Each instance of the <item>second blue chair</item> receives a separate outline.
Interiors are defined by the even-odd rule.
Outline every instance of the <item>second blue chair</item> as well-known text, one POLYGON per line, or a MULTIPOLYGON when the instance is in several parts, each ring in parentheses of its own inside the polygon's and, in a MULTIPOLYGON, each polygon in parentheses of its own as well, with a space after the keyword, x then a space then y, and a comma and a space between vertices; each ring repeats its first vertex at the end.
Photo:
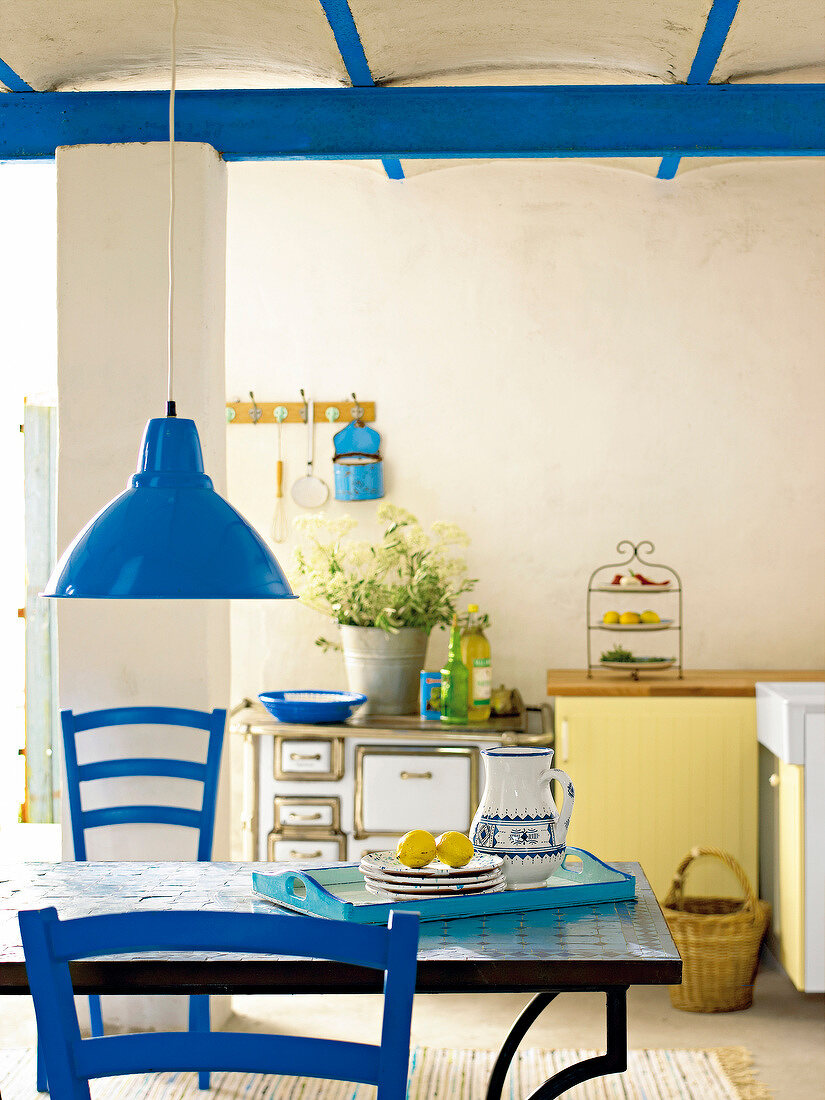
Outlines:
MULTIPOLYGON (((65 790, 68 797, 75 860, 87 860, 85 830, 105 826, 127 824, 158 824, 184 826, 198 831, 196 860, 210 860, 212 851, 218 780, 226 715, 224 708, 208 712, 179 708, 157 707, 122 707, 75 714, 71 709, 61 711, 65 764, 65 790), (136 757, 100 760, 78 765, 77 734, 100 728, 133 725, 170 726, 204 730, 208 735, 205 762, 157 757, 136 757), (167 805, 131 805, 83 810, 80 784, 100 780, 132 777, 162 777, 188 780, 202 784, 201 807, 196 810, 167 805)), ((208 1032, 210 1027, 208 996, 192 996, 189 1005, 189 1032, 208 1032)), ((93 994, 89 998, 91 1032, 94 1037, 103 1036, 103 1024, 99 997, 93 994)), ((47 1091, 47 1077, 39 1041, 37 1056, 37 1090, 47 1091)), ((209 1089, 209 1073, 198 1075, 201 1089, 209 1089)))
POLYGON ((377 1100, 406 1100, 411 1017, 416 975, 418 932, 418 913, 391 912, 388 927, 359 925, 310 917, 255 913, 161 911, 105 915, 60 921, 55 908, 19 912, 19 920, 28 976, 40 1034, 45 1045, 48 1074, 58 1100, 90 1100, 89 1079, 155 1071, 213 1070, 242 1071, 360 1082, 377 1085, 377 1100), (72 997, 70 960, 146 951, 161 952, 223 951, 263 955, 274 954, 330 960, 384 971, 384 1010, 380 1045, 292 1036, 239 1033, 149 1033, 81 1039, 72 997))

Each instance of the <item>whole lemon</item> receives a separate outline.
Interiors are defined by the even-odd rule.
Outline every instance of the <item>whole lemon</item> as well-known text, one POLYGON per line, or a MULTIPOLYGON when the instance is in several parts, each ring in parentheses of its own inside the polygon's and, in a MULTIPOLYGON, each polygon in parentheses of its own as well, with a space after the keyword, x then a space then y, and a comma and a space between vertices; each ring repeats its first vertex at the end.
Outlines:
POLYGON ((474 846, 467 836, 455 831, 447 831, 439 836, 436 841, 436 852, 441 862, 456 868, 465 866, 472 858, 474 854, 474 846))
POLYGON ((424 830, 418 829, 407 832, 398 842, 396 850, 396 855, 399 861, 406 866, 413 868, 423 867, 430 863, 436 856, 436 843, 432 834, 424 830))
POLYGON ((651 624, 659 623, 661 620, 659 615, 654 610, 646 610, 641 613, 641 622, 651 624))
POLYGON ((640 616, 637 612, 629 611, 624 611, 620 617, 619 622, 624 625, 630 625, 639 624, 641 620, 640 616))
POLYGON ((618 611, 612 610, 606 612, 603 617, 603 622, 606 624, 612 624, 619 623, 620 619, 618 611))

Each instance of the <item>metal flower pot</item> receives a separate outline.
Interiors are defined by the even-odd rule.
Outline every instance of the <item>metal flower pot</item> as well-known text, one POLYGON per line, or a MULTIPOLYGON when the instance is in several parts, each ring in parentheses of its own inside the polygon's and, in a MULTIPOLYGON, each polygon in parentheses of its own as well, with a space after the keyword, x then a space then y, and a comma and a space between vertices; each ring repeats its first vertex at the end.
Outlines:
POLYGON ((393 635, 379 628, 340 625, 346 672, 350 691, 366 694, 368 699, 359 714, 405 715, 418 713, 419 670, 424 669, 428 635, 423 629, 403 628, 393 635))

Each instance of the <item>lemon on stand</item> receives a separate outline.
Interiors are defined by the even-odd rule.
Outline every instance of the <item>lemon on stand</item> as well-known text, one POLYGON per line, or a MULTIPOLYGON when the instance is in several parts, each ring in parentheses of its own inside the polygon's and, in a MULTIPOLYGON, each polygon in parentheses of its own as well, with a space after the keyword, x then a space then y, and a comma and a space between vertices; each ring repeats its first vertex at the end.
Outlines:
POLYGON ((640 615, 636 612, 630 611, 626 611, 621 614, 619 621, 621 625, 636 625, 640 623, 641 619, 640 615))
POLYGON ((456 831, 447 831, 439 836, 436 841, 436 853, 441 862, 451 867, 457 868, 465 866, 472 858, 474 854, 474 846, 467 836, 456 831))
POLYGON ((396 850, 396 855, 399 861, 407 867, 420 868, 430 863, 436 857, 436 842, 432 834, 424 830, 418 829, 407 832, 398 842, 396 850))
POLYGON ((641 622, 648 624, 655 624, 661 622, 660 616, 654 610, 646 610, 641 613, 641 622))
POLYGON ((606 611, 603 617, 603 622, 606 624, 614 624, 619 623, 620 619, 619 613, 614 610, 606 611))

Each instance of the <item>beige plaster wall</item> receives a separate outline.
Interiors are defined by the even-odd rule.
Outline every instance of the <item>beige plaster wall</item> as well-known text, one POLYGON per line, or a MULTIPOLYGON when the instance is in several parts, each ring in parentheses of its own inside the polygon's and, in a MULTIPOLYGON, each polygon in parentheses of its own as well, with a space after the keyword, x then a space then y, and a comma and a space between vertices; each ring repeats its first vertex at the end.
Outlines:
MULTIPOLYGON (((825 449, 823 162, 746 161, 689 172, 669 183, 607 166, 573 162, 459 164, 397 184, 365 164, 233 164, 229 166, 227 362, 228 397, 297 400, 300 385, 318 399, 343 399, 352 391, 376 402, 386 461, 386 496, 421 518, 457 521, 473 536, 469 559, 480 605, 491 612, 494 679, 519 685, 528 700, 541 700, 546 667, 581 667, 585 659, 584 598, 590 569, 612 559, 618 539, 652 539, 660 557, 681 571, 685 588, 685 661, 692 667, 821 667, 825 661, 825 449)), ((234 699, 266 688, 344 685, 340 657, 322 654, 311 642, 327 623, 303 606, 236 603, 232 610, 232 692, 234 699)), ((259 528, 268 528, 274 507, 275 427, 228 428, 229 497, 259 528)), ((288 484, 302 472, 305 439, 298 425, 284 429, 288 484)), ((318 471, 332 483, 330 428, 317 431, 318 471)), ((330 512, 350 511, 369 524, 376 506, 331 504, 330 512)), ((428 663, 436 668, 445 650, 443 634, 431 641, 428 663)), ((291 561, 292 540, 280 549, 281 561, 291 561)))

